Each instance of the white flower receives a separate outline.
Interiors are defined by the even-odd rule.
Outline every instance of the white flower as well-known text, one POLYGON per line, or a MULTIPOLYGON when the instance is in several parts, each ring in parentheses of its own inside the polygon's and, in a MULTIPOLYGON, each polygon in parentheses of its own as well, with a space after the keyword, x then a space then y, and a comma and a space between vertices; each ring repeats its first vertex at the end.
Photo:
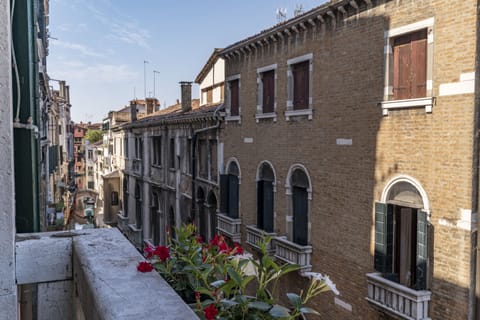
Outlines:
POLYGON ((304 272, 303 275, 311 279, 313 279, 319 281, 325 280, 322 274, 321 273, 311 272, 304 272))
POLYGON ((257 276, 257 271, 254 264, 252 262, 253 258, 252 254, 248 253, 243 253, 245 254, 231 256, 231 259, 236 262, 237 266, 240 261, 244 260, 248 260, 248 262, 244 265, 242 267, 241 271, 244 276, 249 276, 254 275, 252 276, 257 276))
POLYGON ((323 276, 322 274, 314 272, 304 272, 303 275, 315 281, 324 282, 334 294, 339 295, 339 291, 337 290, 336 286, 327 275, 323 276))
POLYGON ((325 283, 330 289, 334 294, 339 295, 339 291, 337 290, 336 286, 331 280, 329 277, 330 276, 325 276, 324 279, 325 283))

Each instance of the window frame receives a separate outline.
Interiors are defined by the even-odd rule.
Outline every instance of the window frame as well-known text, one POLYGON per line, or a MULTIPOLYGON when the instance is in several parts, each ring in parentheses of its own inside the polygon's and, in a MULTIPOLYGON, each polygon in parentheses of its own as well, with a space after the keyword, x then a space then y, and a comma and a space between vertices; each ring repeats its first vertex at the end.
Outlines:
POLYGON ((436 99, 433 96, 433 64, 434 42, 434 16, 414 23, 395 28, 390 29, 384 32, 385 47, 384 48, 384 64, 385 68, 384 81, 384 96, 381 105, 383 115, 388 116, 390 110, 396 109, 413 108, 424 108, 426 113, 432 113, 432 108, 436 99), (420 97, 411 99, 395 100, 393 93, 394 72, 393 68, 394 62, 393 49, 394 41, 400 37, 408 34, 418 32, 425 29, 427 30, 426 60, 426 92, 425 97, 420 97))
POLYGON ((260 122, 260 119, 272 119, 275 123, 277 120, 277 81, 278 75, 277 71, 278 65, 276 64, 270 64, 272 65, 265 66, 257 69, 257 111, 255 115, 256 121, 257 123, 260 122), (273 112, 264 112, 263 100, 264 96, 264 89, 263 76, 264 74, 273 71, 273 100, 274 98, 273 105, 273 112))
POLYGON ((154 135, 156 136, 152 136, 152 166, 162 167, 162 140, 162 136, 160 135, 154 135))
POLYGON ((290 121, 290 117, 295 116, 307 116, 310 121, 313 115, 313 100, 312 96, 313 88, 313 53, 309 53, 304 55, 293 58, 287 60, 287 101, 285 115, 286 121, 290 121), (306 62, 309 61, 308 90, 308 106, 303 109, 294 109, 294 93, 295 87, 293 70, 295 65, 306 62))
POLYGON ((241 122, 241 76, 240 74, 236 74, 226 78, 226 83, 225 106, 226 114, 227 112, 225 119, 227 121, 236 121, 241 122), (234 81, 238 81, 238 115, 231 115, 231 101, 232 103, 231 97, 232 99, 231 92, 231 83, 234 81))

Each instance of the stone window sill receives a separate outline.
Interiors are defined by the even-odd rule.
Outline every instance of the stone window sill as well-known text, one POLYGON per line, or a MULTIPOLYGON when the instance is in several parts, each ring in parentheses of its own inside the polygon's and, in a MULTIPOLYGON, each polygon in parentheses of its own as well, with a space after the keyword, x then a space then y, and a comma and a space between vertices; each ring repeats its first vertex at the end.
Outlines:
POLYGON ((273 113, 260 113, 255 115, 255 118, 257 123, 260 122, 261 119, 273 119, 273 122, 276 122, 277 120, 277 116, 276 112, 271 112, 273 113))
POLYGON ((290 117, 301 116, 307 116, 308 118, 308 120, 312 120, 312 118, 313 114, 312 109, 302 109, 300 110, 289 110, 285 111, 285 115, 286 121, 290 121, 290 117))
POLYGON ((400 100, 382 101, 381 104, 382 112, 384 116, 388 116, 389 110, 397 109, 416 108, 425 108, 425 113, 432 113, 432 108, 435 101, 435 97, 426 97, 424 98, 420 98, 400 100))

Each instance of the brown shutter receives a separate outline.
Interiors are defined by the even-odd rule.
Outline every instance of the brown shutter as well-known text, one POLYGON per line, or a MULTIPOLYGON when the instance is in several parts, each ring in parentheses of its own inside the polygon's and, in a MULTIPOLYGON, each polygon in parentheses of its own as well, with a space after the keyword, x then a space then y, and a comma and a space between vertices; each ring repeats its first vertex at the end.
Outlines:
POLYGON ((212 103, 213 101, 213 88, 211 88, 207 90, 207 103, 212 103))
POLYGON ((293 66, 294 91, 293 98, 293 106, 294 110, 304 109, 308 109, 309 93, 309 67, 310 61, 304 61, 293 66))
POLYGON ((408 99, 426 97, 426 78, 427 56, 427 29, 417 32, 401 36, 395 39, 393 51, 394 59, 394 82, 393 87, 394 99, 408 99))
POLYGON ((230 81, 230 91, 231 95, 230 108, 230 115, 233 116, 238 116, 239 114, 239 80, 234 80, 230 81))
POLYGON ((274 112, 274 70, 269 71, 265 72, 262 75, 263 91, 263 113, 269 113, 274 112))
POLYGON ((426 96, 426 76, 427 54, 427 37, 426 30, 421 31, 412 35, 411 50, 412 57, 411 55, 412 68, 411 69, 412 73, 411 98, 418 98, 426 96))

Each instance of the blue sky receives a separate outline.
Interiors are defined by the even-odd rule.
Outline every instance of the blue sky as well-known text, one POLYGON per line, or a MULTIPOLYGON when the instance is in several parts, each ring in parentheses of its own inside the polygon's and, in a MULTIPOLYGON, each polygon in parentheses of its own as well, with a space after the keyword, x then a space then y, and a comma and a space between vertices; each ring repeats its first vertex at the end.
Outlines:
MULTIPOLYGON (((222 48, 276 24, 276 8, 287 8, 287 18, 291 18, 297 5, 301 5, 306 11, 325 2, 325 0, 245 0, 241 1, 215 0, 179 0, 173 1, 155 0, 50 0, 50 44, 48 64, 50 78, 66 80, 70 87, 73 120, 99 122, 107 115, 108 111, 120 109, 134 97, 144 98, 144 60, 149 62, 145 64, 147 84, 146 88, 147 96, 153 96, 153 70, 160 71, 155 76, 155 92, 162 105, 172 105, 180 96, 179 81, 193 81, 215 48, 222 48)), ((193 98, 198 97, 198 86, 193 87, 193 98)), ((50 82, 56 88, 56 82, 50 82)))

